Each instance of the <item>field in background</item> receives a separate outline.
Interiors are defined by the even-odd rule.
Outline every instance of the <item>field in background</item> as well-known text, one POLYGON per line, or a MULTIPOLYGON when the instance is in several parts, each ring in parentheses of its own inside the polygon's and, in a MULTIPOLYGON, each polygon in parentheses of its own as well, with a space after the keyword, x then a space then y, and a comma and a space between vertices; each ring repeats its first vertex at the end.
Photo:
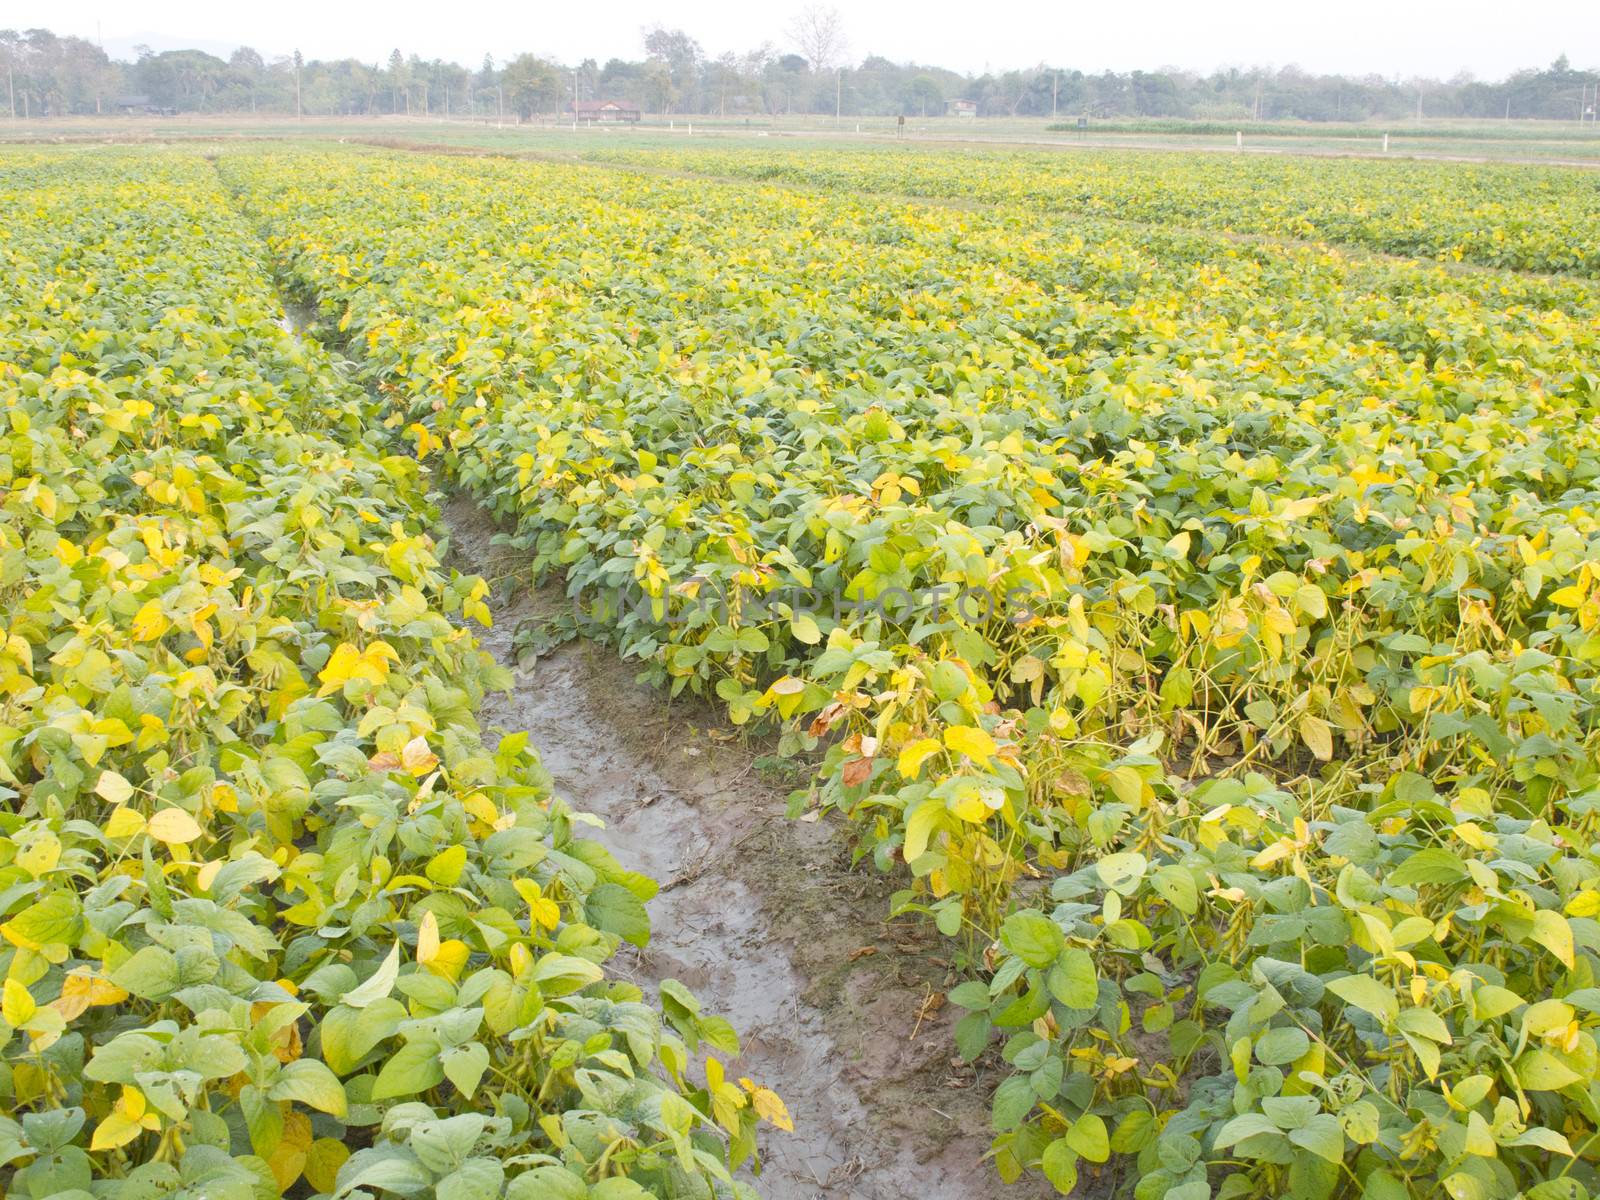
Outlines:
POLYGON ((94 118, 0 122, 0 139, 26 141, 87 138, 186 139, 200 137, 406 137, 504 150, 576 140, 580 144, 656 145, 664 138, 702 137, 762 142, 777 137, 829 142, 993 143, 1113 148, 1117 147, 1230 152, 1235 149, 1235 129, 1243 130, 1245 153, 1298 153, 1324 155, 1383 156, 1383 134, 1390 134, 1389 157, 1417 156, 1456 159, 1547 160, 1600 165, 1600 134, 1592 123, 1533 121, 1435 121, 1323 126, 1297 122, 1227 123, 1171 121, 1091 121, 1088 130, 1051 128, 1060 124, 1044 118, 910 118, 902 132, 893 118, 796 116, 724 117, 713 115, 648 116, 637 126, 573 131, 569 124, 550 117, 526 124, 479 119, 373 118, 228 117, 94 118))

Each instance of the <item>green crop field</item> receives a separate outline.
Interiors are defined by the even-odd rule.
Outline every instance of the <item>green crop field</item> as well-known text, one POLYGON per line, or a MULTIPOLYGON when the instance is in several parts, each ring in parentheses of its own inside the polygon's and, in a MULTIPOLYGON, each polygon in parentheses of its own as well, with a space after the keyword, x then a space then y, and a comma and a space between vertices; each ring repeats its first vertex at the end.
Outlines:
POLYGON ((1600 175, 1563 166, 1111 151, 526 135, 440 152, 288 137, 279 143, 0 148, 0 976, 0 1190, 15 1197, 719 1198, 1128 1196, 1143 1200, 1584 1200, 1600 1185, 1600 175), (606 707, 662 714, 643 750, 606 707), (553 695, 530 739, 506 697, 553 695))

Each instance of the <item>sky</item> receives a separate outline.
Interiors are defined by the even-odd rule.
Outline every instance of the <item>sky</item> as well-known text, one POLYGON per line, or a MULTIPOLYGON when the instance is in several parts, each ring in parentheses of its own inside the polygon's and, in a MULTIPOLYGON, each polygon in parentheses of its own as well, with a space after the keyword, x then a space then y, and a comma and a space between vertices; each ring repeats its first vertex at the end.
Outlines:
MULTIPOLYGON (((1498 0, 1355 0, 1315 6, 1286 0, 1149 0, 1137 4, 1077 3, 1061 0, 833 0, 842 15, 852 61, 871 54, 972 72, 1048 64, 1091 71, 1173 66, 1202 71, 1233 65, 1299 66, 1310 71, 1446 78, 1464 70, 1484 79, 1500 78, 1517 68, 1546 65, 1564 52, 1577 67, 1600 69, 1600 5, 1591 0, 1498 0)), ((603 3, 464 3, 452 5, 293 0, 241 5, 205 0, 123 0, 87 4, 74 0, 5 0, 0 23, 13 28, 39 27, 99 40, 113 57, 130 57, 139 42, 159 50, 193 46, 226 56, 237 44, 251 45, 269 58, 300 48, 307 58, 387 59, 391 50, 477 66, 487 51, 501 61, 525 50, 565 62, 642 57, 641 30, 653 24, 685 29, 713 56, 770 42, 782 52, 794 48, 784 30, 807 0, 607 0, 603 3)))

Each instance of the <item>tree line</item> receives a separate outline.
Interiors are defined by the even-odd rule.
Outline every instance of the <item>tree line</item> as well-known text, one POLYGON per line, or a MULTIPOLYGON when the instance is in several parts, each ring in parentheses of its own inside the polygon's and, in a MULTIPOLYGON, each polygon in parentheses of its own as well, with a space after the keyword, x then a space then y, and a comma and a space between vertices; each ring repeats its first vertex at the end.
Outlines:
POLYGON ((399 114, 527 120, 562 111, 573 98, 629 101, 648 113, 763 117, 780 114, 929 117, 942 115, 951 99, 972 100, 980 116, 1346 121, 1431 117, 1578 119, 1600 91, 1600 70, 1579 71, 1563 56, 1546 68, 1522 70, 1495 82, 1459 75, 1449 80, 1309 73, 1296 68, 1229 68, 1205 74, 1174 69, 1094 73, 1050 65, 974 75, 872 55, 852 59, 836 10, 812 8, 790 25, 787 44, 711 57, 686 31, 657 27, 642 31, 642 58, 562 64, 529 52, 499 60, 488 54, 476 68, 396 50, 386 60, 269 58, 242 46, 225 59, 197 49, 155 51, 141 47, 133 61, 114 61, 92 41, 39 29, 0 31, 0 59, 10 116, 22 119, 125 111, 215 114, 259 113, 346 116, 399 114))

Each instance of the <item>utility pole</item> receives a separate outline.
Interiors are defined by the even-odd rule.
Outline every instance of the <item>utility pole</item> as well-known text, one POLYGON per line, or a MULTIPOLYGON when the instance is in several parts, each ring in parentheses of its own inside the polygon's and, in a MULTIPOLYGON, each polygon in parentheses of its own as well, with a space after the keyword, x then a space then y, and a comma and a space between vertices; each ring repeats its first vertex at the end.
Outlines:
POLYGON ((836 74, 836 126, 842 116, 842 67, 837 69, 836 74))
POLYGON ((446 105, 445 120, 448 122, 450 118, 451 108, 451 85, 447 83, 446 88, 446 105))
POLYGON ((1052 93, 1052 121, 1057 117, 1057 106, 1059 83, 1059 72, 1055 72, 1053 76, 1052 93))
POLYGON ((11 64, 8 60, 7 67, 7 78, 10 119, 16 120, 15 101, 15 93, 13 77, 13 69, 11 64))
POLYGON ((573 122, 572 127, 575 134, 578 129, 579 85, 578 78, 578 70, 574 68, 573 75, 573 122))
POLYGON ((296 48, 293 59, 295 76, 296 120, 303 120, 301 81, 301 71, 303 60, 301 52, 296 48))
POLYGON ((497 129, 503 127, 503 84, 496 84, 497 100, 497 129))

